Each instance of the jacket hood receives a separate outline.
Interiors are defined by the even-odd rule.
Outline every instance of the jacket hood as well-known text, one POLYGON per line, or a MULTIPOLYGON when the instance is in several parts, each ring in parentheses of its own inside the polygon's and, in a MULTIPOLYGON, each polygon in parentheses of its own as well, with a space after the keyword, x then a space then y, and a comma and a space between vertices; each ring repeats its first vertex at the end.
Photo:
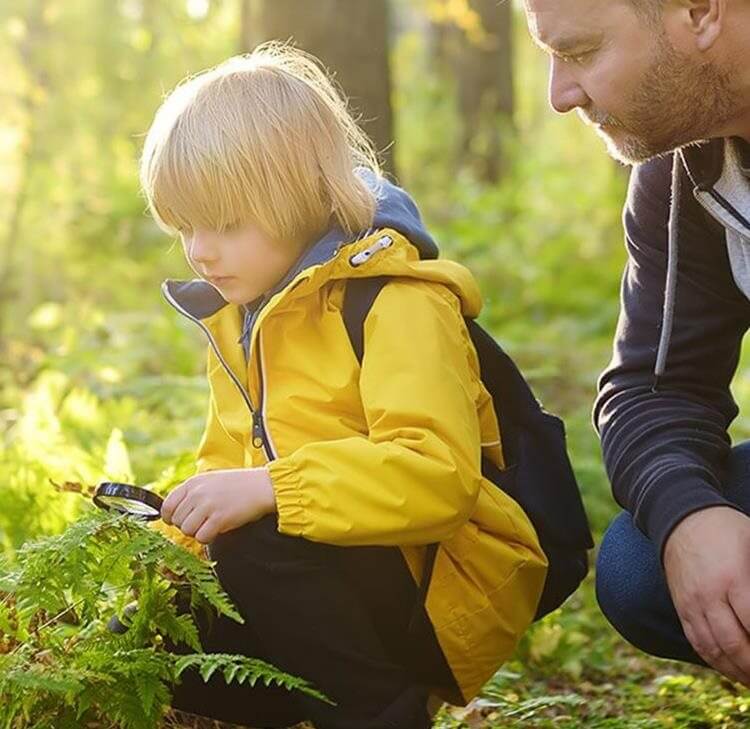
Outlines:
POLYGON ((715 138, 698 144, 686 146, 675 152, 675 156, 680 157, 684 169, 694 188, 701 190, 710 189, 720 178, 724 163, 724 138, 715 138))
MULTIPOLYGON (((338 225, 334 225, 322 236, 307 248, 282 279, 270 290, 256 300, 244 304, 245 320, 240 341, 247 341, 258 314, 267 302, 306 271, 311 271, 335 262, 345 247, 346 265, 327 267, 328 278, 337 278, 367 275, 399 275, 438 281, 446 284, 461 298, 465 316, 476 316, 481 308, 481 299, 476 283, 468 269, 454 262, 445 260, 438 261, 439 252, 436 243, 424 225, 416 203, 404 189, 364 168, 357 168, 356 172, 375 194, 377 202, 373 225, 354 236, 347 235, 338 225), (367 249, 376 233, 394 231, 404 237, 393 248, 402 250, 402 254, 391 253, 386 271, 380 263, 384 257, 373 256, 373 264, 356 269, 347 264, 351 255, 367 249)), ((216 288, 206 281, 199 278, 190 280, 165 279, 161 286, 164 297, 173 305, 191 318, 200 320, 211 316, 228 303, 216 288)))

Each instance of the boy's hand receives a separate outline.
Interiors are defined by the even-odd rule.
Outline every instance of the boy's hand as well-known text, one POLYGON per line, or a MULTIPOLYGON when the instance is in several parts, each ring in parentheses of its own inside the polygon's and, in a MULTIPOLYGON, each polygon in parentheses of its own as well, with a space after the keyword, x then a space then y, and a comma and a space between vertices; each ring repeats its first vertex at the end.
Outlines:
POLYGON ((212 542, 218 534, 231 530, 258 519, 276 510, 275 493, 266 467, 254 468, 214 470, 191 477, 170 492, 163 502, 161 516, 165 523, 175 525, 184 533, 205 544, 212 542))

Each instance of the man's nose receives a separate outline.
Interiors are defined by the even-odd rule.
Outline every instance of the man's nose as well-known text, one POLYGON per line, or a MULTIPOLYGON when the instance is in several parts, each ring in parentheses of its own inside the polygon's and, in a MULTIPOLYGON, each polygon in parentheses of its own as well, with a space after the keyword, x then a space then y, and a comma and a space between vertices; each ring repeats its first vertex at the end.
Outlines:
POLYGON ((567 113, 579 107, 586 107, 591 100, 566 66, 565 62, 553 57, 550 61, 549 96, 549 103, 555 111, 562 114, 567 113))

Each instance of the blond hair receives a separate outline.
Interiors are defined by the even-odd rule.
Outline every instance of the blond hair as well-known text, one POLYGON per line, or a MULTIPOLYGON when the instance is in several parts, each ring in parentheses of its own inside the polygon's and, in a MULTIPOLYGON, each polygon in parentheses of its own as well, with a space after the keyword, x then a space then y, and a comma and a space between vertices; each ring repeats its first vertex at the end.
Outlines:
POLYGON ((216 66, 184 80, 164 99, 147 133, 140 163, 140 180, 151 212, 160 228, 171 235, 198 227, 220 232, 250 221, 276 240, 303 241, 337 223, 348 235, 367 229, 373 221, 377 194, 358 173, 357 167, 381 175, 378 159, 367 136, 359 128, 347 108, 347 104, 314 57, 287 44, 272 42, 260 45, 251 53, 233 57, 216 66))

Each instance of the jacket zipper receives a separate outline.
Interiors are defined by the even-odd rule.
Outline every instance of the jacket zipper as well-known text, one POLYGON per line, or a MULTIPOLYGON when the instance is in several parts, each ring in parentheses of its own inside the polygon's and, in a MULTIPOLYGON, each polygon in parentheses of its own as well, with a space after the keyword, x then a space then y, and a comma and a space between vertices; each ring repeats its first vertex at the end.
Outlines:
MULTIPOLYGON (((260 396, 259 408, 255 410, 249 395, 226 362, 220 352, 210 331, 198 320, 182 309, 173 299, 166 286, 162 289, 168 302, 179 312, 195 323, 203 330, 222 365, 240 392, 251 414, 252 422, 251 443, 256 448, 263 448, 268 462, 276 459, 275 450, 271 443, 269 433, 263 419, 263 410, 265 398, 265 387, 262 363, 262 351, 260 331, 258 333, 258 369, 260 396)), ((393 241, 391 236, 386 235, 378 238, 375 243, 357 255, 353 256, 350 260, 351 266, 357 266, 367 261, 372 254, 391 245, 393 241)), ((266 303, 272 296, 266 296, 253 314, 248 328, 251 332, 253 327, 266 303)), ((332 260, 342 247, 338 245, 332 256, 325 261, 332 260)))
MULTIPOLYGON (((211 333, 204 324, 180 307, 170 294, 168 289, 165 285, 162 290, 168 302, 181 314, 199 326, 206 335, 218 359, 240 392, 251 414, 252 422, 252 443, 254 447, 264 449, 267 460, 271 461, 275 459, 262 419, 260 411, 254 408, 250 396, 226 362, 217 345, 211 333)), ((262 390, 262 373, 261 375, 261 394, 262 390)))
POLYGON ((259 330, 257 334, 258 342, 258 368, 260 399, 258 410, 253 415, 253 445, 256 447, 264 446, 267 458, 269 462, 276 459, 276 453, 271 441, 270 434, 266 426, 263 415, 266 401, 265 384, 263 373, 262 344, 261 331, 259 330))
MULTIPOLYGON (((252 412, 252 442, 254 447, 258 448, 263 447, 269 462, 276 459, 276 454, 270 438, 263 416, 265 404, 265 383, 263 373, 262 339, 260 329, 257 333, 258 349, 258 374, 259 380, 260 400, 258 409, 252 412)), ((351 257, 350 262, 353 267, 366 262, 375 253, 392 245, 393 239, 390 235, 380 236, 370 247, 351 257)), ((253 314, 248 328, 251 333, 255 323, 260 317, 261 311, 272 296, 265 296, 253 314)), ((339 248, 337 248, 333 257, 338 253, 339 248)), ((299 285, 301 280, 294 285, 299 285)))

